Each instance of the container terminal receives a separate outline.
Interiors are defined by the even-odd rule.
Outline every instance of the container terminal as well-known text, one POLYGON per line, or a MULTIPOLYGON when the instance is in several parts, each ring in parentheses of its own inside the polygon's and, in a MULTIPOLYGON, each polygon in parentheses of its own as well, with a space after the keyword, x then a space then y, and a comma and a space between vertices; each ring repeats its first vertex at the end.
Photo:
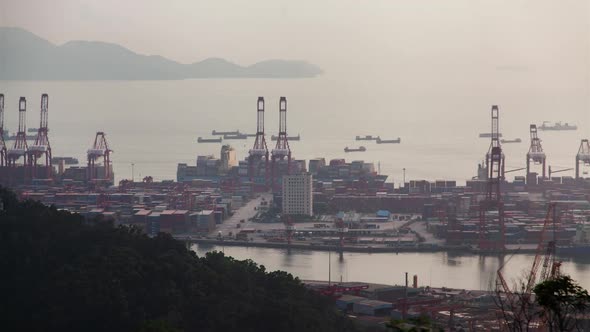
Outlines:
MULTIPOLYGON (((584 177, 590 167, 590 145, 588 139, 582 139, 569 169, 551 170, 535 124, 530 126, 530 147, 524 159, 526 175, 507 180, 506 160, 497 131, 499 124, 499 107, 492 107, 490 145, 476 175, 462 186, 451 180, 410 180, 399 186, 386 182, 387 176, 377 172, 373 163, 357 160, 315 158, 308 161, 293 158, 286 129, 287 99, 282 97, 279 103, 279 130, 274 150, 266 145, 264 122, 265 103, 263 97, 258 98, 256 111, 257 131, 253 145, 244 160, 238 160, 235 150, 228 144, 222 145, 219 158, 209 155, 196 157, 196 165, 178 164, 176 181, 155 181, 148 175, 139 181, 124 179, 115 186, 111 156, 113 152, 103 131, 97 132, 89 145, 86 165, 68 165, 67 158, 53 157, 47 127, 48 95, 41 96, 40 125, 33 143, 26 138, 26 98, 19 99, 19 128, 14 142, 0 141, 0 184, 13 188, 23 198, 33 199, 81 214, 90 220, 99 217, 112 220, 116 225, 134 225, 150 236, 165 231, 188 243, 221 243, 229 245, 368 252, 433 251, 468 251, 485 254, 490 253, 527 252, 536 253, 532 261, 551 261, 558 267, 557 255, 587 255, 590 251, 590 178, 584 177), (282 189, 286 175, 308 174, 312 177, 313 214, 309 216, 281 214, 282 189), (566 171, 574 171, 575 177, 555 175, 566 171)), ((487 330, 497 325, 493 295, 488 291, 433 288, 419 284, 417 275, 411 285, 396 286, 331 281, 304 281, 307 287, 324 295, 334 297, 337 308, 354 317, 359 323, 373 326, 393 318, 417 317, 426 314, 441 325, 451 329, 461 328, 471 331, 487 330)), ((3 138, 4 96, 0 94, 0 138, 3 138)))
MULTIPOLYGON (((234 241, 251 245, 300 246, 358 251, 441 250, 468 250, 480 252, 533 251, 546 222, 546 212, 553 203, 557 204, 555 217, 551 224, 557 247, 563 253, 589 253, 590 179, 584 177, 590 166, 590 146, 587 139, 581 140, 577 153, 572 156, 572 168, 551 169, 535 124, 530 126, 530 149, 523 158, 526 174, 509 181, 506 176, 516 170, 506 170, 498 132, 499 110, 493 106, 490 146, 474 177, 461 186, 454 180, 409 180, 399 187, 386 181, 388 176, 377 173, 374 163, 358 160, 316 158, 308 161, 293 157, 286 129, 287 99, 282 97, 279 103, 279 129, 274 148, 268 149, 264 124, 265 103, 262 97, 257 100, 256 118, 257 130, 253 145, 243 160, 238 160, 235 150, 228 144, 222 145, 219 156, 197 156, 195 165, 178 164, 176 181, 155 181, 149 175, 139 181, 125 179, 115 185, 111 157, 113 151, 107 141, 106 132, 98 131, 90 142, 85 165, 68 165, 68 159, 52 157, 47 124, 49 97, 45 94, 41 97, 40 125, 33 143, 26 139, 26 98, 19 100, 19 128, 15 142, 1 141, 0 183, 14 189, 22 196, 77 212, 90 218, 100 214, 122 224, 136 224, 148 234, 167 231, 179 236, 191 236, 193 241, 234 241), (310 174, 312 178, 313 213, 309 217, 281 215, 283 180, 286 175, 310 174), (574 172, 575 176, 558 176, 565 171, 574 172)), ((4 96, 0 95, 0 119, 4 117, 4 96)))

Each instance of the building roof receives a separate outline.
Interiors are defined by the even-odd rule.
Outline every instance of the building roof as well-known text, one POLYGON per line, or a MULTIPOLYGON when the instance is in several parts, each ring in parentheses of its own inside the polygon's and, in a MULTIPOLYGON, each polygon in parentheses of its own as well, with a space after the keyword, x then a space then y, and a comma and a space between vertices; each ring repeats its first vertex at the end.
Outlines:
POLYGON ((147 216, 151 214, 153 212, 150 210, 146 210, 145 209, 137 211, 134 215, 139 216, 147 216))

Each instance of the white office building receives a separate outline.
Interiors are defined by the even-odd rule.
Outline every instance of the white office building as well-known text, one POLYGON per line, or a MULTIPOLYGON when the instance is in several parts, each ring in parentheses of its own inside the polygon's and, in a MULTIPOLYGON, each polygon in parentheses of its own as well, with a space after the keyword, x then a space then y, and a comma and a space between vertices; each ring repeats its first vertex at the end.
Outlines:
POLYGON ((282 210, 284 215, 304 215, 313 216, 312 174, 310 173, 302 173, 295 175, 286 175, 283 177, 282 192, 282 210))

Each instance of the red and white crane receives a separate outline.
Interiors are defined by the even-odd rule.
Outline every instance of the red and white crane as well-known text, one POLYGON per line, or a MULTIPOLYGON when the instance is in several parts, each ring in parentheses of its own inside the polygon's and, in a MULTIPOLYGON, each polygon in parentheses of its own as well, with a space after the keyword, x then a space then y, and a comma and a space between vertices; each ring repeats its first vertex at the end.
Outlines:
POLYGON ((50 179, 52 174, 52 164, 51 159, 52 155, 51 151, 51 147, 48 136, 48 94, 43 94, 41 98, 40 117, 40 123, 34 144, 28 147, 28 159, 33 178, 36 178, 37 165, 39 158, 45 157, 45 178, 50 179))
POLYGON ((277 171, 278 166, 276 161, 287 159, 287 174, 290 174, 291 170, 291 152, 288 140, 287 131, 287 101, 285 97, 280 97, 279 108, 279 134, 275 148, 271 152, 271 158, 272 162, 271 167, 271 187, 273 191, 277 190, 276 186, 278 182, 277 179, 278 176, 277 171))
POLYGON ((113 151, 109 147, 107 142, 106 137, 104 132, 97 132, 95 138, 94 142, 91 148, 87 152, 88 167, 87 171, 88 181, 94 181, 99 179, 97 172, 96 166, 96 162, 99 158, 103 158, 104 172, 104 176, 102 179, 108 180, 111 178, 110 155, 113 151))
POLYGON ((491 143, 489 151, 486 156, 487 174, 487 191, 485 199, 480 202, 479 213, 479 249, 486 250, 501 251, 505 249, 505 238, 504 207, 500 187, 504 177, 504 168, 505 160, 499 140, 499 106, 493 105, 491 111, 491 143), (490 238, 489 225, 495 223, 499 230, 499 238, 490 238))
POLYGON ((268 175, 269 153, 265 138, 264 123, 264 111, 265 105, 263 97, 258 97, 257 106, 257 130, 253 148, 249 150, 248 162, 249 168, 249 175, 251 182, 259 169, 260 163, 264 158, 265 167, 264 176, 264 187, 268 186, 268 175))
POLYGON ((582 166, 590 166, 590 144, 588 139, 582 139, 576 156, 575 176, 576 180, 580 178, 580 164, 582 164, 582 166))
POLYGON ((4 95, 0 93, 0 167, 2 167, 6 166, 6 156, 7 150, 6 143, 4 139, 4 95))
POLYGON ((537 133, 537 126, 534 124, 530 124, 530 137, 531 141, 529 150, 526 156, 526 169, 527 181, 528 181, 531 168, 531 161, 535 164, 542 166, 542 179, 546 179, 546 155, 543 150, 540 140, 537 133))
POLYGON ((7 155, 7 165, 10 167, 16 167, 16 162, 23 156, 23 165, 27 165, 27 151, 28 149, 26 137, 26 97, 20 97, 19 102, 19 122, 17 134, 13 146, 7 150, 6 157, 7 155))

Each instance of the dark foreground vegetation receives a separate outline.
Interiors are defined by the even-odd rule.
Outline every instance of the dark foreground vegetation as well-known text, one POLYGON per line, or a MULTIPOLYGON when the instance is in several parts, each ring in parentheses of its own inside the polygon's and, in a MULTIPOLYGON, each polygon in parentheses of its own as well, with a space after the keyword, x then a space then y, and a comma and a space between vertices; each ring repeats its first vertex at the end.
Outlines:
POLYGON ((0 315, 3 331, 283 331, 354 331, 352 323, 335 311, 332 301, 308 291, 297 279, 285 272, 270 272, 250 261, 237 261, 220 253, 213 253, 199 258, 181 243, 164 234, 152 239, 131 228, 122 227, 116 228, 106 222, 85 223, 83 217, 30 201, 18 201, 13 193, 0 188, 0 195, 4 208, 0 213, 0 315))

